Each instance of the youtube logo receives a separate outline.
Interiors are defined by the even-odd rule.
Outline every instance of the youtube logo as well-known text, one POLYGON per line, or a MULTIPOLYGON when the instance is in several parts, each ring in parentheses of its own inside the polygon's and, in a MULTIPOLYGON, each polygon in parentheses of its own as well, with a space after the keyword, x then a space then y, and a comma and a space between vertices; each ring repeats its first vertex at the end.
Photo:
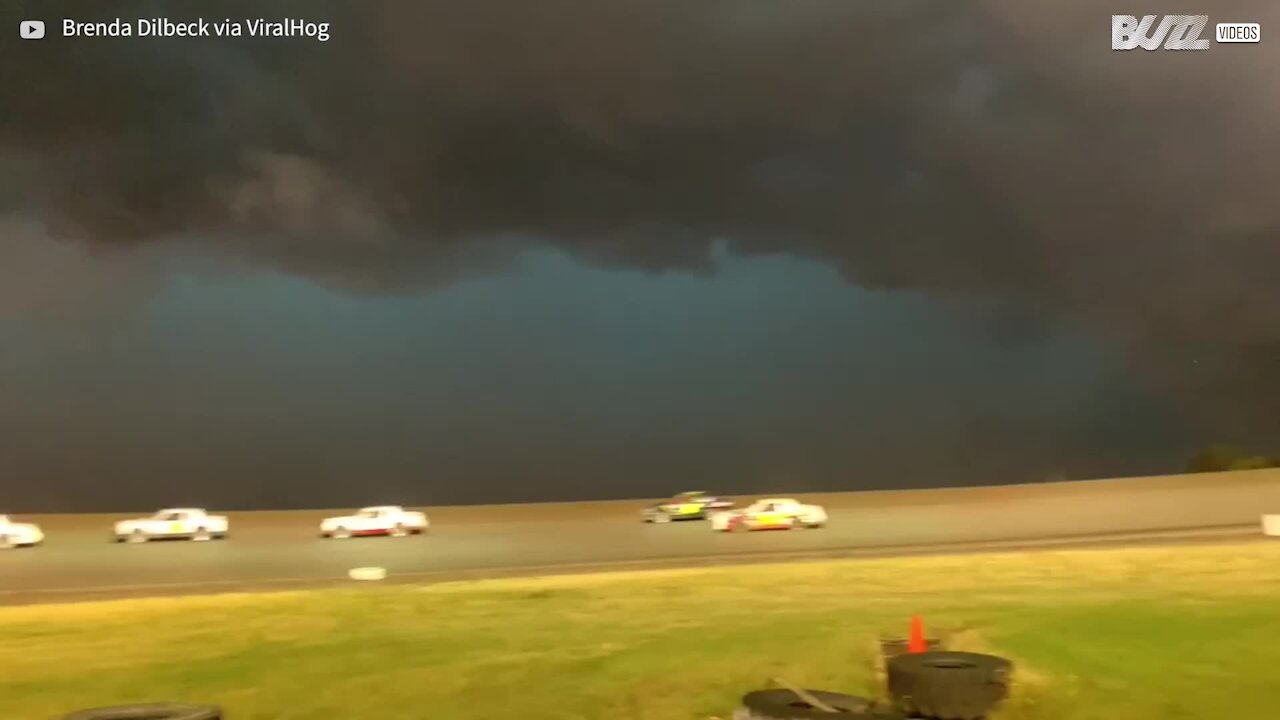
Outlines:
POLYGON ((20 23, 20 38, 27 40, 35 40, 44 39, 46 30, 44 21, 27 20, 20 23))

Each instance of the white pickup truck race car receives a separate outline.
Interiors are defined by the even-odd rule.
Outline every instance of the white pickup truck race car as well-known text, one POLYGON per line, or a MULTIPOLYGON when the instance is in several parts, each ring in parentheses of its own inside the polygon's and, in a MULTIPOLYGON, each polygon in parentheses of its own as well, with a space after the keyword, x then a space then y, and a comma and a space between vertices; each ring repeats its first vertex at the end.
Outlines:
POLYGON ((142 543, 154 539, 189 539, 195 541, 203 541, 226 538, 229 528, 228 519, 224 516, 209 515, 205 510, 192 508, 171 508, 159 510, 151 517, 120 521, 114 525, 113 536, 116 542, 142 543))
POLYGON ((0 515, 0 550, 18 547, 29 547, 39 545, 44 540, 44 535, 40 527, 34 524, 13 522, 8 515, 0 515))
POLYGON ((719 532, 805 528, 819 528, 824 526, 828 518, 823 506, 804 504, 792 498, 768 498, 759 500, 744 508, 717 513, 711 516, 712 529, 719 532))
POLYGON ((346 538, 373 535, 402 536, 425 533, 429 526, 429 520, 424 513, 404 510, 401 506, 371 506, 359 510, 351 515, 324 519, 320 526, 320 536, 326 538, 346 538))

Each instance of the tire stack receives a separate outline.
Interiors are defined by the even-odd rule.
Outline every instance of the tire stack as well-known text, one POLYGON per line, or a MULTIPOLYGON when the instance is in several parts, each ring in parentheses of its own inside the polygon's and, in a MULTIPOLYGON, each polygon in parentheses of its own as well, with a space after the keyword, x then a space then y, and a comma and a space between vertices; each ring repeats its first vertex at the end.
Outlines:
MULTIPOLYGON (((880 652, 873 656, 873 671, 876 682, 882 686, 887 684, 888 674, 887 663, 889 659, 909 652, 910 642, 907 638, 891 637, 881 637, 879 641, 880 652)), ((944 642, 938 638, 927 638, 925 642, 927 651, 938 651, 946 649, 944 642)))
POLYGON ((915 653, 901 652, 897 642, 882 644, 890 703, 885 704, 861 697, 824 691, 789 689, 762 690, 745 694, 732 720, 905 720, 984 720, 1008 695, 1013 664, 1004 658, 976 653, 936 650, 915 653))
POLYGON ((222 710, 216 706, 198 705, 179 703, 149 703, 145 704, 115 706, 81 710, 64 715, 56 720, 223 720, 222 710))
POLYGON ((895 704, 906 716, 931 720, 982 720, 1008 696, 1012 663, 1006 659, 984 654, 949 651, 935 651, 913 654, 902 654, 887 659, 887 681, 889 693, 895 704))

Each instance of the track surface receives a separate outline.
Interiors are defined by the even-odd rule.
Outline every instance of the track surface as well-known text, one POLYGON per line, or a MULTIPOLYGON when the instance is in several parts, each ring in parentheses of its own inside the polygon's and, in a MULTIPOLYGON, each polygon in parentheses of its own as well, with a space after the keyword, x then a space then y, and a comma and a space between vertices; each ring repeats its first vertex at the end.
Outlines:
POLYGON ((1280 470, 979 488, 805 495, 800 498, 826 505, 831 519, 826 529, 740 534, 713 533, 704 521, 648 525, 638 522, 645 501, 427 508, 433 524, 428 536, 322 541, 315 532, 320 519, 339 511, 230 512, 231 540, 205 543, 175 541, 122 546, 108 541, 112 521, 131 515, 22 516, 42 525, 48 538, 43 547, 0 553, 0 604, 63 601, 103 597, 187 593, 340 582, 351 567, 374 565, 386 567, 392 576, 447 577, 546 572, 558 569, 663 564, 693 564, 740 559, 836 554, 878 554, 1028 546, 1088 540, 1135 541, 1148 539, 1256 534, 1260 514, 1280 511, 1280 470))

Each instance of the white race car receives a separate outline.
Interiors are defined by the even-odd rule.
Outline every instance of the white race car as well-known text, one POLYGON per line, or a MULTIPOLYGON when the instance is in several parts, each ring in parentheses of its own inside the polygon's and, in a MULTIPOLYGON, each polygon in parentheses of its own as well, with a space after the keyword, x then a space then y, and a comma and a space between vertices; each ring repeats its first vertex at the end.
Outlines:
POLYGON ((18 547, 29 547, 41 544, 45 538, 40 526, 34 524, 13 522, 7 515, 0 515, 0 550, 18 547))
POLYGON ((411 534, 424 534, 429 526, 429 520, 424 513, 404 510, 401 506, 371 506, 359 510, 352 515, 328 518, 322 521, 320 527, 320 536, 327 538, 345 538, 372 535, 405 536, 411 534))
POLYGON ((792 498, 770 498, 759 500, 744 508, 717 513, 711 516, 712 529, 719 532, 804 528, 819 528, 824 526, 828 519, 826 511, 822 506, 804 504, 792 498))
POLYGON ((188 508, 169 508, 160 510, 150 517, 120 521, 114 525, 113 536, 116 542, 142 543, 154 539, 189 539, 195 541, 204 541, 227 538, 229 527, 228 517, 209 515, 204 509, 188 508))

